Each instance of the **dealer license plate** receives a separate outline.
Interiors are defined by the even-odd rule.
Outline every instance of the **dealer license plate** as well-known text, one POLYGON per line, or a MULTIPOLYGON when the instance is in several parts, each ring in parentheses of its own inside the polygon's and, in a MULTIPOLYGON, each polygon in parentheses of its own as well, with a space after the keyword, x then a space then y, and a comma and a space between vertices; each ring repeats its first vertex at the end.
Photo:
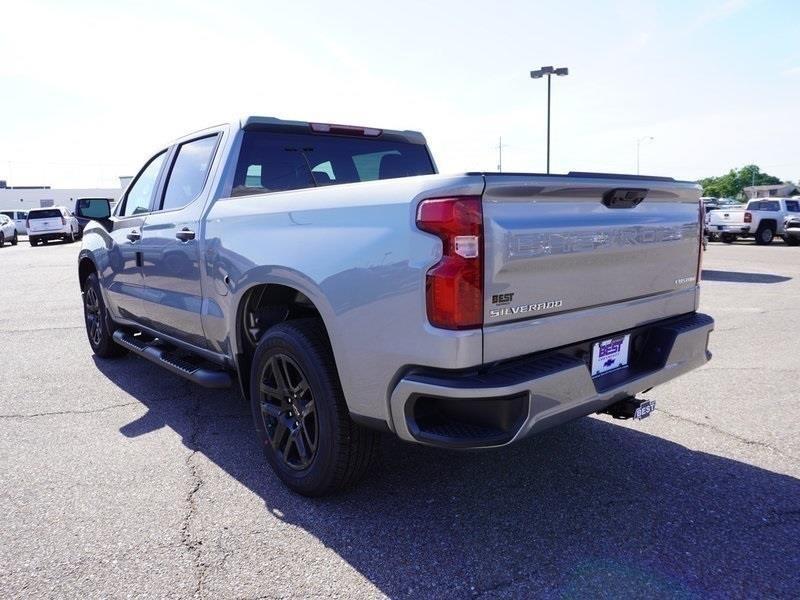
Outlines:
POLYGON ((598 376, 628 365, 630 335, 626 334, 602 341, 593 344, 592 353, 592 363, 591 373, 592 377, 598 376))

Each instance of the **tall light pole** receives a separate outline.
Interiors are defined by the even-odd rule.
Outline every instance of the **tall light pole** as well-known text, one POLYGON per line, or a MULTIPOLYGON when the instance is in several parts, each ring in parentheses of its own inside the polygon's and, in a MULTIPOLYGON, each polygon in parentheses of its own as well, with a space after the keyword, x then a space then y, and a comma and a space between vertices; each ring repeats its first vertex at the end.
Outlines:
POLYGON ((650 140, 650 141, 654 140, 654 136, 644 136, 637 139, 636 162, 636 174, 639 175, 640 173, 640 147, 642 142, 650 140))
POLYGON ((534 79, 539 79, 546 75, 547 77, 547 168, 546 172, 550 174, 550 116, 551 94, 551 75, 564 76, 568 75, 568 68, 565 67, 555 68, 551 66, 545 66, 540 69, 530 72, 530 77, 534 79))

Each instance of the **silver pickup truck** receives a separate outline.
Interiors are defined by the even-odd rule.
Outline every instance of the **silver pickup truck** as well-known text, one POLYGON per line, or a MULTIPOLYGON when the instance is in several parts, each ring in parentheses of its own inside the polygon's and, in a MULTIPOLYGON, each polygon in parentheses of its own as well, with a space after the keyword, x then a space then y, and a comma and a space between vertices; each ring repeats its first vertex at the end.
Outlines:
POLYGON ((702 215, 697 184, 664 178, 584 173, 561 175, 470 173, 440 176, 421 133, 250 117, 194 133, 161 148, 133 179, 112 214, 99 214, 86 228, 78 268, 87 332, 94 353, 105 359, 133 352, 201 385, 224 388, 237 382, 251 405, 256 430, 270 465, 289 488, 306 495, 321 495, 354 483, 370 464, 380 431, 389 431, 406 441, 451 448, 482 448, 506 445, 566 421, 604 410, 621 418, 646 414, 652 407, 634 396, 706 363, 713 319, 698 312, 702 215))

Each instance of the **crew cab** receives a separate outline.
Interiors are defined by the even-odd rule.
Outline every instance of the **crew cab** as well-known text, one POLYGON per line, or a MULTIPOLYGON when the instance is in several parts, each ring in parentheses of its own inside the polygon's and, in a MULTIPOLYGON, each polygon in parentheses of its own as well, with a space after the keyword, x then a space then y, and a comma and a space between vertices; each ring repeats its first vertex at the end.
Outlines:
POLYGON ((40 242, 45 243, 54 240, 60 240, 71 243, 80 237, 80 227, 77 220, 66 207, 58 206, 54 207, 33 209, 28 212, 26 227, 29 241, 31 246, 37 246, 40 242))
POLYGON ((764 198, 750 200, 744 208, 734 209, 720 209, 710 212, 707 221, 709 232, 719 236, 724 243, 731 243, 739 237, 753 237, 758 245, 769 245, 777 235, 786 239, 785 235, 784 222, 787 217, 800 214, 800 199, 792 198, 764 198))
POLYGON ((113 213, 102 214, 86 227, 77 266, 88 339, 95 354, 106 359, 132 352, 198 384, 216 388, 237 384, 251 405, 255 429, 268 462, 286 486, 305 495, 322 495, 355 482, 372 462, 379 432, 390 432, 405 441, 447 448, 489 448, 513 443, 553 426, 602 410, 621 418, 647 416, 654 406, 636 395, 707 363, 712 318, 698 312, 702 217, 698 185, 669 178, 587 173, 542 174, 470 172, 440 176, 421 133, 249 117, 192 134, 157 149, 130 183, 113 213))

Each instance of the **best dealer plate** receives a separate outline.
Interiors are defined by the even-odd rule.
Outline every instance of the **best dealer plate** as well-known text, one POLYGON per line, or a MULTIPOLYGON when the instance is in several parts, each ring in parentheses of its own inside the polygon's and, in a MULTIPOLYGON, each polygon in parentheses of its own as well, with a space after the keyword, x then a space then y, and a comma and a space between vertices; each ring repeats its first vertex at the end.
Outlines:
POLYGON ((628 363, 630 334, 626 334, 595 343, 592 347, 592 364, 591 373, 592 377, 598 376, 613 370, 626 366, 628 363))

